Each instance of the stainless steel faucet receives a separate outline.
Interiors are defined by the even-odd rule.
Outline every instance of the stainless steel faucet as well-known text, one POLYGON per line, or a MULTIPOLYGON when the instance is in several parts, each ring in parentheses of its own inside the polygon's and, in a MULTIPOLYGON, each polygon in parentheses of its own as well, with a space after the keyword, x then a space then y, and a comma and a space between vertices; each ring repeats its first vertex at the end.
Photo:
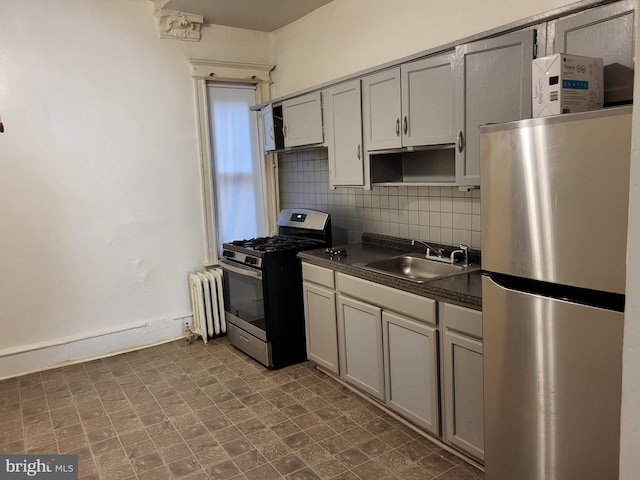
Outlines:
POLYGON ((413 247, 417 243, 419 243, 427 247, 425 254, 425 258, 432 256, 430 252, 431 251, 433 250, 438 258, 442 258, 444 257, 444 253, 443 249, 439 248, 435 248, 428 244, 428 243, 418 240, 411 240, 411 244, 413 247))
POLYGON ((469 253, 470 247, 466 245, 461 244, 459 249, 453 250, 450 256, 451 262, 452 264, 456 263, 455 258, 456 254, 461 253, 465 254, 464 255, 464 259, 463 264, 465 266, 469 266, 469 253))

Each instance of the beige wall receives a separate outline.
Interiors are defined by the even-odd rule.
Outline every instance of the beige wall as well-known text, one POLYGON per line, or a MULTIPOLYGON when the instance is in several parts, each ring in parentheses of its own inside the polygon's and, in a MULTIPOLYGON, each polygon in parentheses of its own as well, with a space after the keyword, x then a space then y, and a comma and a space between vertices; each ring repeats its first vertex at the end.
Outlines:
POLYGON ((216 25, 205 25, 201 27, 202 39, 198 42, 175 42, 177 47, 182 51, 185 57, 204 58, 204 59, 267 64, 272 61, 271 41, 270 36, 267 32, 262 32, 216 25))
POLYGON ((544 0, 536 2, 492 0, 481 2, 466 0, 454 2, 437 2, 421 0, 335 0, 303 18, 272 33, 274 63, 278 66, 274 72, 274 91, 276 98, 353 73, 451 42, 574 2, 566 0, 544 0))

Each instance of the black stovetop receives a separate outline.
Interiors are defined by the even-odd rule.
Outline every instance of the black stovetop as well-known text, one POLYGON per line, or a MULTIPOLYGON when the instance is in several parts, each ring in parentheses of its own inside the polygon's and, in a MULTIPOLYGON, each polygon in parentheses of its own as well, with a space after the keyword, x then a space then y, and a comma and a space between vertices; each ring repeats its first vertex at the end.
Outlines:
POLYGON ((228 247, 230 244, 239 249, 245 250, 248 252, 259 252, 263 253, 272 252, 280 252, 290 250, 296 250, 307 247, 319 245, 317 241, 304 238, 300 238, 288 236, 277 235, 269 237, 260 237, 249 239, 232 241, 224 246, 228 247))

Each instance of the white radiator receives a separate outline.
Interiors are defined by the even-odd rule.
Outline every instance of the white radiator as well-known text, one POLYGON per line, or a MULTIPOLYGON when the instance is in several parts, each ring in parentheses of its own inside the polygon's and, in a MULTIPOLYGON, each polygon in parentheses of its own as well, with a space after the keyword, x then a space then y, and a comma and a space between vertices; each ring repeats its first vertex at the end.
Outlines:
POLYGON ((226 333, 226 324, 224 311, 223 288, 223 277, 221 269, 208 269, 189 273, 189 282, 193 312, 193 321, 192 332, 202 337, 203 341, 207 343, 209 337, 213 337, 226 333))

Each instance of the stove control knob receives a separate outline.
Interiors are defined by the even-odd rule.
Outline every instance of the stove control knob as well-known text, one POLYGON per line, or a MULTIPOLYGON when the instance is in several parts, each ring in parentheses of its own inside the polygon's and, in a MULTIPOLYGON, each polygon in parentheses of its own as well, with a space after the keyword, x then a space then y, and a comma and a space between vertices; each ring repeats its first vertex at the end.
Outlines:
POLYGON ((228 258, 232 258, 235 256, 235 252, 228 250, 223 250, 222 256, 228 258))

